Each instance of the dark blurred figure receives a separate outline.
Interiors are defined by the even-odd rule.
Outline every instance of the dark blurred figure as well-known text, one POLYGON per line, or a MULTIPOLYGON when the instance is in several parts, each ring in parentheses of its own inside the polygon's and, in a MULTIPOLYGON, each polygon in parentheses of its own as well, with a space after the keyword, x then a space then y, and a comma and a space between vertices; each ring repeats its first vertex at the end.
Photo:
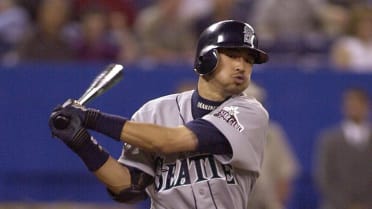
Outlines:
POLYGON ((79 18, 80 14, 84 13, 85 10, 86 12, 86 8, 98 8, 102 10, 107 12, 108 16, 112 13, 116 13, 116 15, 121 15, 124 20, 129 27, 132 27, 135 21, 137 14, 136 0, 73 0, 74 6, 75 15, 76 17, 74 18, 79 18))
POLYGON ((116 57, 117 61, 128 63, 126 64, 137 62, 140 54, 139 41, 134 32, 132 22, 124 15, 118 11, 111 11, 108 15, 109 38, 114 44, 118 49, 117 55, 116 57))
POLYGON ((116 60, 117 55, 119 50, 113 41, 109 39, 108 32, 108 27, 107 14, 103 9, 92 7, 94 8, 89 8, 81 14, 79 25, 78 37, 73 44, 74 49, 77 55, 77 58, 82 61, 87 61, 116 60))
POLYGON ((20 46, 18 52, 20 61, 36 61, 40 60, 47 61, 64 61, 73 60, 75 56, 67 38, 64 33, 64 30, 70 19, 70 13, 71 8, 70 1, 66 0, 45 0, 40 3, 37 12, 37 20, 35 27, 28 35, 20 46))
POLYGON ((74 20, 76 20, 77 25, 77 37, 73 44, 78 54, 78 59, 85 61, 96 61, 113 60, 127 63, 131 63, 137 60, 138 48, 138 42, 133 32, 133 27, 137 14, 137 6, 133 0, 73 0, 74 11, 74 20))
POLYGON ((342 107, 344 118, 340 123, 333 127, 325 130, 321 133, 316 150, 316 160, 315 175, 321 193, 322 203, 322 209, 372 209, 372 194, 371 190, 372 186, 372 168, 371 164, 372 154, 372 127, 369 115, 370 108, 369 97, 366 91, 358 88, 350 88, 345 91, 342 98, 342 107))

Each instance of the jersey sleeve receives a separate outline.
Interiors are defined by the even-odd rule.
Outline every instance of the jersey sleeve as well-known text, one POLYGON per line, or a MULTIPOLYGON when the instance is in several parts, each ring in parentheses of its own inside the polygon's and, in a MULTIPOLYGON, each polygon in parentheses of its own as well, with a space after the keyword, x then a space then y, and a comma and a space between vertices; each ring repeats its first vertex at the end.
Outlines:
MULTIPOLYGON (((143 171, 148 174, 152 176, 154 176, 154 165, 155 165, 154 161, 154 157, 151 153, 143 151, 137 147, 131 145, 127 143, 124 143, 124 144, 120 158, 119 157, 118 162, 128 166, 136 168, 143 171)), ((137 111, 132 117, 131 120, 141 122, 152 122, 148 119, 149 117, 147 116, 151 115, 150 111, 143 107, 137 111)))
POLYGON ((232 155, 214 155, 222 164, 229 164, 240 169, 247 170, 259 173, 263 160, 263 154, 267 136, 269 116, 264 107, 256 100, 244 96, 240 96, 229 99, 215 110, 203 117, 203 118, 211 123, 223 134, 230 143, 233 153, 232 155))

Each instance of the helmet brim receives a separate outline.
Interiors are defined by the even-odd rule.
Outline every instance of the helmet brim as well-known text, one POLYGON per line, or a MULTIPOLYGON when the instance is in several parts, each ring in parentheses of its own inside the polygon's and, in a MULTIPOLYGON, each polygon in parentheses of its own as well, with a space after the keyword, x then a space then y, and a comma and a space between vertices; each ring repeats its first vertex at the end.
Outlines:
POLYGON ((269 57, 267 53, 259 49, 256 49, 248 48, 249 50, 254 52, 256 54, 255 59, 255 64, 259 64, 266 63, 269 59, 269 57))
POLYGON ((234 48, 247 49, 247 50, 249 54, 253 54, 254 58, 254 64, 261 64, 267 62, 269 59, 269 57, 267 53, 262 50, 250 47, 251 46, 234 46, 228 45, 230 46, 223 46, 213 45, 208 48, 234 48))

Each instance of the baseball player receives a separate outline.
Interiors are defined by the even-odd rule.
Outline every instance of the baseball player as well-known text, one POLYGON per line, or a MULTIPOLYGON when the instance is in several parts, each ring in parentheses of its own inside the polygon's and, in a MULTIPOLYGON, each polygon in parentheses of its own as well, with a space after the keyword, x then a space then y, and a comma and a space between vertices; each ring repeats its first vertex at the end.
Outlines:
POLYGON ((95 109, 80 106, 70 99, 62 106, 57 107, 50 116, 49 125, 53 135, 60 139, 79 156, 88 168, 105 186, 115 200, 128 203, 139 201, 150 196, 152 209, 177 209, 181 208, 208 209, 246 209, 250 193, 259 175, 268 124, 268 113, 257 100, 242 93, 249 85, 253 64, 260 64, 268 61, 268 55, 257 47, 257 38, 252 27, 247 23, 231 20, 225 20, 211 25, 200 35, 195 58, 194 70, 199 74, 197 89, 161 97, 147 102, 129 119, 116 115, 101 112, 95 109), (88 129, 105 134, 117 140, 125 142, 121 157, 117 160, 111 157, 89 134, 88 129), (60 114, 72 120, 66 129, 57 129, 52 121, 60 114))

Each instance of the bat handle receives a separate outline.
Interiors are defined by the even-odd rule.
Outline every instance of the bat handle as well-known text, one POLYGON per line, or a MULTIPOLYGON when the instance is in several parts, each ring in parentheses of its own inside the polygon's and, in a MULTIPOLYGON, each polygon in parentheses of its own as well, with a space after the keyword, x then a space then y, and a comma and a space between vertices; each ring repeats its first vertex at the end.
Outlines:
POLYGON ((53 119, 53 123, 56 128, 62 130, 60 129, 64 129, 67 128, 70 122, 70 118, 67 117, 63 115, 59 115, 57 116, 53 119))

